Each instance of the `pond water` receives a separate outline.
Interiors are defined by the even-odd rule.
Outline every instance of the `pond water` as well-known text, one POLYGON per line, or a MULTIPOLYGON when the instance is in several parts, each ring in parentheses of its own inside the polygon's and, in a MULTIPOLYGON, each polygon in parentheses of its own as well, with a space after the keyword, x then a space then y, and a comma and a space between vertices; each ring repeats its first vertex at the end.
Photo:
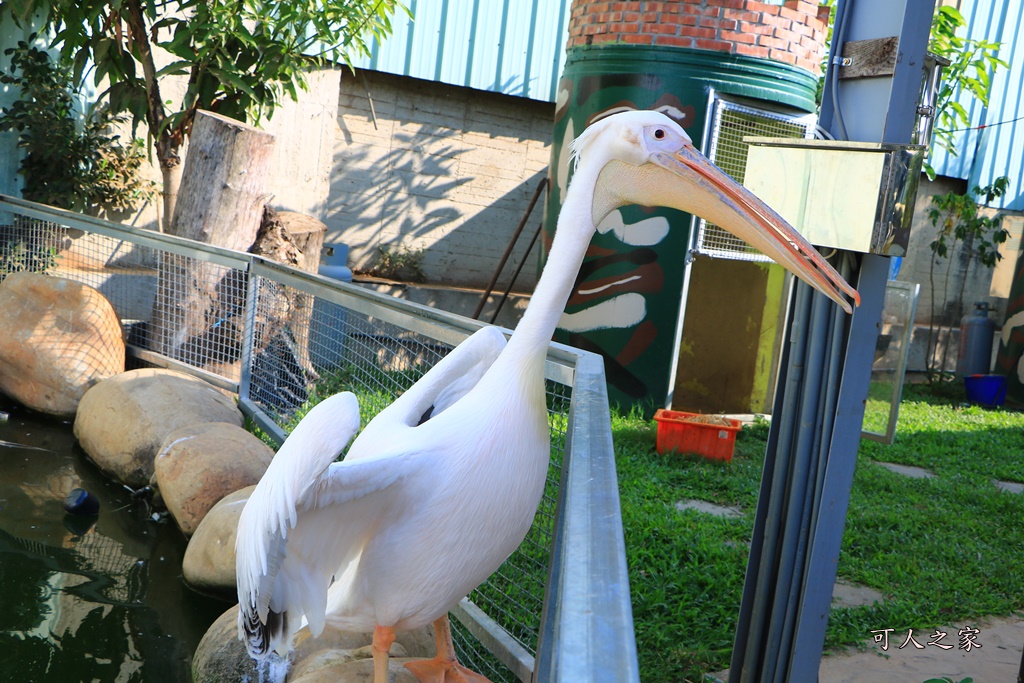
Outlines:
POLYGON ((10 415, 5 421, 0 414, 0 681, 190 682, 191 655, 208 627, 230 605, 194 592, 183 584, 181 568, 186 541, 171 519, 154 519, 146 504, 133 499, 129 491, 103 476, 86 458, 73 436, 71 423, 51 420, 12 404, 0 394, 0 410, 10 415), (100 515, 84 519, 64 513, 63 499, 75 486, 84 488, 100 498, 100 515))

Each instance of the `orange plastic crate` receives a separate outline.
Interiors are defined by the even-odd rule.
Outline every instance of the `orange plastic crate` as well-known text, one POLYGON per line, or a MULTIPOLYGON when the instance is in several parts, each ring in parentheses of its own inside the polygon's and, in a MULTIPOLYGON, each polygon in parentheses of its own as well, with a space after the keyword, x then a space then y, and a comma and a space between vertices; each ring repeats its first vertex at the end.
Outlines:
POLYGON ((699 422, 694 422, 692 418, 702 418, 707 416, 678 411, 658 409, 654 417, 658 424, 656 447, 660 454, 672 451, 698 454, 709 459, 731 461, 734 449, 736 433, 740 431, 742 426, 739 420, 728 418, 721 418, 729 421, 729 426, 699 422))

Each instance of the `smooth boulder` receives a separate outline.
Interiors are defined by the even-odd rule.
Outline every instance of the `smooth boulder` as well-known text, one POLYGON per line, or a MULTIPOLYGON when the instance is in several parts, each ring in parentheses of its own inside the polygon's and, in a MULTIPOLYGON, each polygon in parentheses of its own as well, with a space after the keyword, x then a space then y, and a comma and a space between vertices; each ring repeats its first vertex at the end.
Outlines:
POLYGON ((35 273, 20 272, 8 275, 0 284, 0 378, 0 391, 32 409, 53 415, 67 417, 74 415, 85 393, 95 384, 125 370, 125 345, 120 321, 110 302, 96 289, 72 280, 35 273))
POLYGON ((222 422, 241 427, 244 423, 244 417, 233 400, 205 381, 179 372, 163 369, 139 369, 125 372, 98 383, 85 393, 79 405, 74 424, 74 433, 83 449, 104 473, 122 483, 134 488, 148 485, 154 473, 154 461, 168 434, 183 426, 211 422, 222 422))
POLYGON ((274 456, 274 451, 253 434, 238 426, 225 423, 205 423, 180 427, 167 435, 154 463, 155 481, 168 510, 186 536, 191 536, 210 509, 225 496, 242 488, 258 483, 274 456))
POLYGON ((224 497, 213 506, 202 520, 189 541, 184 556, 182 569, 185 582, 197 591, 233 600, 236 598, 235 545, 239 517, 255 486, 249 486, 224 497))
MULTIPOLYGON (((369 683, 372 679, 372 634, 341 631, 328 626, 318 638, 309 637, 308 629, 301 629, 294 639, 298 644, 291 656, 286 680, 292 683, 311 683, 323 681, 333 683, 369 683)), ((238 606, 234 605, 222 614, 207 631, 199 643, 192 660, 193 683, 211 683, 223 681, 260 680, 279 680, 272 675, 261 679, 254 661, 250 658, 238 636, 238 606)), ((399 632, 390 652, 389 683, 417 683, 417 679, 403 666, 406 661, 433 657, 435 653, 432 627, 428 626, 418 630, 399 632)), ((283 663, 275 657, 277 672, 283 668, 283 663)))

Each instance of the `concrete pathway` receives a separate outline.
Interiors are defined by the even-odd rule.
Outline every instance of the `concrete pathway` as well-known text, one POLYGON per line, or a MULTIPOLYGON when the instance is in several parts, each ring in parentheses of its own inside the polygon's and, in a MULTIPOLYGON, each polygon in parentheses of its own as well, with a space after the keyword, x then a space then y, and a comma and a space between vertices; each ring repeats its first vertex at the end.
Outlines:
POLYGON ((907 639, 907 631, 888 633, 888 650, 882 650, 882 644, 869 640, 869 650, 862 652, 833 655, 824 658, 819 671, 819 682, 824 683, 921 683, 929 679, 947 677, 957 682, 969 677, 976 683, 1012 683, 1016 681, 1021 662, 1021 653, 1024 642, 1024 621, 1017 619, 997 619, 973 624, 952 624, 939 630, 948 633, 944 638, 934 639, 936 643, 953 645, 951 649, 943 649, 936 645, 931 645, 934 633, 914 632, 913 639, 920 645, 920 649, 907 639), (974 639, 969 642, 981 646, 975 647, 959 634, 962 630, 974 639), (976 634, 967 629, 977 629, 976 634))

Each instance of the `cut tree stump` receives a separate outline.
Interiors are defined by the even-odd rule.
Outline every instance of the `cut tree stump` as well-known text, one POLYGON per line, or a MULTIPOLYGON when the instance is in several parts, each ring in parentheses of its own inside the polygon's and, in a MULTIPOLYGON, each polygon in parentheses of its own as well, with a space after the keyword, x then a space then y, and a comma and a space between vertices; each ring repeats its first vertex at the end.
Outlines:
MULTIPOLYGON (((235 120, 203 110, 195 118, 178 198, 170 228, 171 234, 234 250, 247 251, 255 240, 267 198, 265 186, 274 139, 270 134, 235 120)), ((245 306, 244 276, 225 267, 192 258, 163 253, 159 269, 159 283, 148 334, 150 348, 164 355, 202 367, 210 363, 231 363, 238 359, 240 347, 230 341, 234 336, 229 318, 245 306)))
MULTIPOLYGON (((313 297, 303 292, 279 286, 265 279, 259 293, 259 304, 255 314, 252 351, 257 366, 279 368, 273 372, 283 375, 272 382, 287 388, 287 393, 302 402, 310 384, 319 377, 309 357, 309 333, 313 309, 313 297), (269 356, 275 356, 267 363, 263 363, 269 356), (293 362, 297 365, 289 370, 293 362)), ((326 225, 315 218, 294 212, 279 212, 265 205, 262 221, 255 242, 249 251, 253 254, 312 273, 317 273, 326 225)), ((241 379, 241 352, 245 335, 244 310, 241 303, 236 306, 224 305, 234 298, 222 293, 211 317, 219 322, 205 334, 193 339, 193 353, 203 349, 231 349, 233 354, 211 358, 203 368, 237 382, 241 379)), ((234 282, 231 273, 222 280, 220 289, 228 291, 242 288, 240 283, 234 282)))
MULTIPOLYGON (((312 217, 294 212, 277 212, 266 206, 262 226, 251 252, 279 262, 294 266, 309 273, 317 273, 326 229, 324 223, 312 217)), ((287 322, 293 334, 299 367, 306 373, 307 380, 314 380, 318 377, 309 358, 309 333, 313 310, 313 296, 299 291, 287 291, 288 311, 287 322)))

